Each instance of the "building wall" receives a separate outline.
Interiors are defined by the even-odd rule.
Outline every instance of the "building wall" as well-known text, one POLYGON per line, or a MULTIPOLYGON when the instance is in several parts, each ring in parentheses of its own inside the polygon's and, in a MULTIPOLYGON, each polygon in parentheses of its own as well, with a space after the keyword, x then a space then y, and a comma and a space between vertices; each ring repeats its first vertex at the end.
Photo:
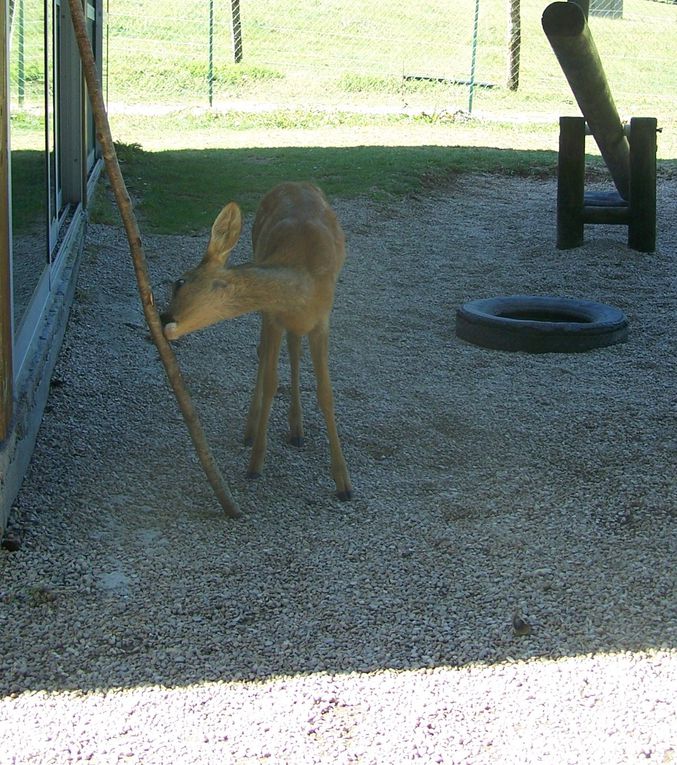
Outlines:
POLYGON ((81 212, 74 223, 68 250, 62 255, 64 262, 58 281, 44 306, 43 317, 19 376, 14 385, 13 415, 7 437, 0 448, 0 518, 4 529, 30 460, 48 396, 51 374, 59 352, 75 290, 78 269, 85 233, 85 213, 81 212))
MULTIPOLYGON (((48 394, 51 374, 59 352, 75 288, 86 227, 87 200, 93 189, 101 165, 88 106, 67 0, 11 0, 3 5, 0 20, 0 535, 4 530, 33 451, 48 394)), ((90 38, 100 67, 102 56, 102 0, 85 0, 90 38)))

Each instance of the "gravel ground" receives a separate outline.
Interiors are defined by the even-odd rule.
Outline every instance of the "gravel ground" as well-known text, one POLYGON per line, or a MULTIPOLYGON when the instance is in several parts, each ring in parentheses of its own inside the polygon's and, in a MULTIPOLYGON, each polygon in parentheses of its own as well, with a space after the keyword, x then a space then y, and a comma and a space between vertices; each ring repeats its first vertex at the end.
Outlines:
MULTIPOLYGON (((585 247, 561 253, 554 246, 555 181, 466 176, 403 202, 337 202, 348 240, 348 260, 340 280, 333 319, 332 364, 339 427, 356 494, 349 504, 334 500, 323 423, 315 405, 308 358, 303 371, 307 445, 300 451, 285 444, 288 369, 284 358, 264 477, 253 483, 244 478, 249 452, 240 442, 256 364, 257 316, 244 317, 183 339, 176 349, 205 429, 244 516, 226 520, 205 482, 142 318, 123 234, 119 229, 91 225, 75 304, 34 459, 10 523, 21 549, 0 552, 0 763, 405 763, 596 763, 677 762, 675 707, 677 626, 674 571, 676 490, 675 331, 675 181, 661 181, 659 251, 649 256, 626 249, 624 228, 588 227, 585 247), (583 354, 530 355, 493 352, 463 343, 454 335, 454 310, 466 299, 516 293, 567 295, 611 303, 626 311, 632 329, 628 343, 583 354), (529 626, 515 630, 516 613, 529 626)), ((145 244, 159 304, 165 301, 169 282, 202 253, 205 237, 148 237, 145 244)), ((232 260, 247 259, 246 234, 232 260)))

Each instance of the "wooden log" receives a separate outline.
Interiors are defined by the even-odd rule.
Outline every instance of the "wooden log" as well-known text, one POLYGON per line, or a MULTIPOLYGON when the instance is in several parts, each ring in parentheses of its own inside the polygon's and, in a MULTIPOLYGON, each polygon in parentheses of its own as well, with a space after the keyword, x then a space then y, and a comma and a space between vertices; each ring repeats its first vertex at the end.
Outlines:
POLYGON ((630 194, 630 171, 629 144, 624 132, 595 44, 581 7, 576 2, 553 2, 545 10, 542 17, 542 26, 566 77, 583 115, 586 119, 620 195, 627 200, 630 194))
POLYGON ((580 117, 560 117, 558 167, 557 208, 557 248, 568 249, 582 246, 584 239, 583 209, 584 203, 585 158, 585 120, 580 117))
POLYGON ((610 206, 584 205, 582 213, 583 222, 586 224, 628 225, 630 218, 630 208, 626 205, 614 207, 610 206))
POLYGON ((656 247, 656 148, 657 120, 653 118, 632 118, 630 125, 630 212, 628 236, 628 247, 643 252, 654 252, 656 247))
POLYGON ((589 16, 590 4, 590 0, 567 0, 570 2, 575 2, 581 9, 584 15, 586 20, 587 20, 589 16))

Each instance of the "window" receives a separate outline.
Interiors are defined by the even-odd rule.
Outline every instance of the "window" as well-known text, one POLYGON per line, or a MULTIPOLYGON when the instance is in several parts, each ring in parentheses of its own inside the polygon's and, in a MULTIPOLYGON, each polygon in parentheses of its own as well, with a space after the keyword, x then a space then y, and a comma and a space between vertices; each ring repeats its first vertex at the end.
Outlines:
MULTIPOLYGON (((68 0, 10 0, 10 83, 12 206, 12 270, 15 371, 17 375, 39 322, 51 288, 55 281, 55 269, 61 268, 62 254, 74 217, 86 203, 87 179, 97 163, 97 148, 89 100, 85 94, 78 49, 71 23, 68 0)), ((86 18, 95 54, 100 55, 101 0, 86 0, 86 18)))
POLYGON ((47 157, 45 145, 46 127, 46 81, 45 70, 47 29, 45 22, 44 4, 42 0, 14 0, 9 7, 10 105, 12 245, 13 321, 15 333, 26 311, 48 261, 47 220, 47 157))

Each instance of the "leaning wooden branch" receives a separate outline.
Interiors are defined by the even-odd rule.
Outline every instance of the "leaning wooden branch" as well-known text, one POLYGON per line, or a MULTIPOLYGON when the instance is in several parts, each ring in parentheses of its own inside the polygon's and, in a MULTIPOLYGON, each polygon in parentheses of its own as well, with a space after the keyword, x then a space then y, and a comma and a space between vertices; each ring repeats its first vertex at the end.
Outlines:
POLYGON ((138 225, 115 152, 91 45, 88 36, 81 0, 69 0, 72 22, 79 49, 95 122, 98 140, 101 146, 107 172, 128 239, 142 305, 152 338, 156 346, 187 426, 198 456, 207 477, 222 507, 229 516, 239 516, 238 509, 214 459, 186 387, 175 356, 163 333, 160 319, 155 306, 138 225))

